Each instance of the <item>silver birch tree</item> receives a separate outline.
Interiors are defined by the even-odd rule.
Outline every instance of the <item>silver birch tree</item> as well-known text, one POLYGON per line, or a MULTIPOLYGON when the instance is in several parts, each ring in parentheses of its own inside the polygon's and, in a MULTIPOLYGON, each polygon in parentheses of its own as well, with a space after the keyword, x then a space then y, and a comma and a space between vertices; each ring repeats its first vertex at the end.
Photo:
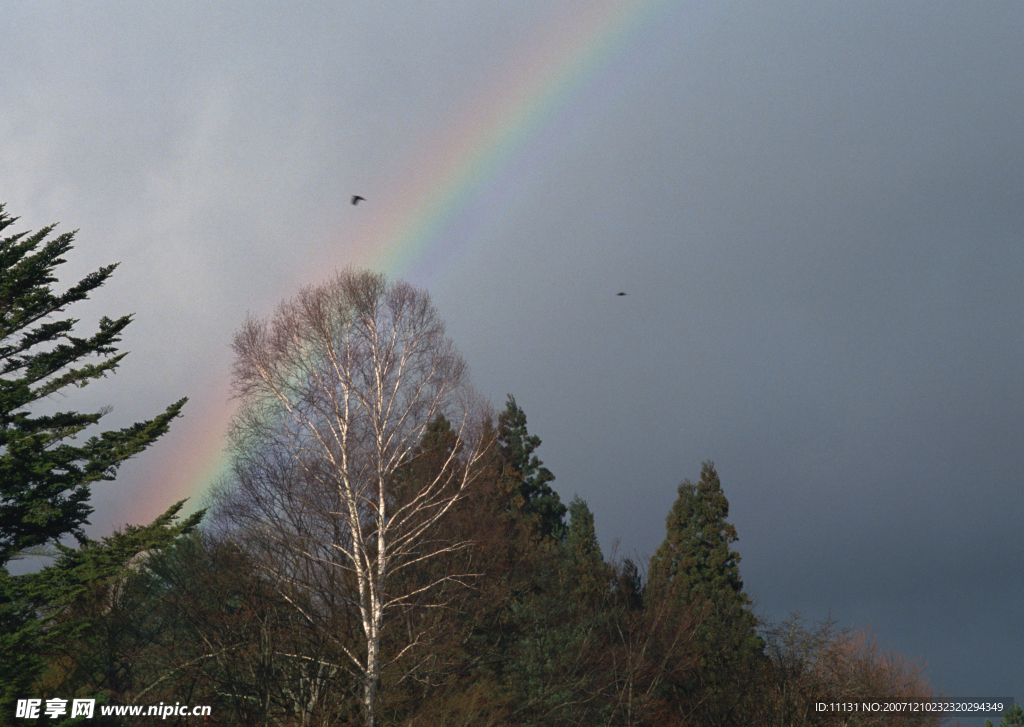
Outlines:
MULTIPOLYGON (((422 601, 426 591, 468 574, 444 574, 411 589, 391 588, 399 572, 465 544, 435 541, 430 531, 470 487, 481 454, 480 425, 484 412, 470 386, 465 364, 449 338, 427 294, 405 283, 391 283, 375 273, 344 271, 323 285, 306 288, 265 320, 250 318, 234 338, 234 394, 241 401, 230 435, 234 461, 230 488, 223 496, 221 516, 238 544, 257 555, 278 589, 313 627, 331 622, 340 607, 357 612, 362 631, 359 642, 339 633, 336 644, 362 682, 362 703, 367 727, 376 725, 379 683, 384 662, 382 639, 391 612, 422 601), (438 472, 396 498, 394 485, 397 476, 416 456, 425 429, 437 416, 446 416, 459 440, 438 472)), ((388 658, 390 663, 415 646, 418 636, 410 633, 388 658)))

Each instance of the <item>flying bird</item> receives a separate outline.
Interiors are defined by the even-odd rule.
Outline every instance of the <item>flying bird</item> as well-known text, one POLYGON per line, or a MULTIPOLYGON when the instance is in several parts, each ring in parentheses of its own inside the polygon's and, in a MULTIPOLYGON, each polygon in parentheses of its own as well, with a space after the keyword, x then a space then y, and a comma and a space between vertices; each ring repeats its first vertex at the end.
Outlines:
POLYGON ((624 292, 619 292, 615 295, 620 296, 625 296, 628 294, 624 292))
POLYGON ((352 205, 356 205, 361 201, 365 201, 365 198, 361 196, 357 195, 353 195, 351 199, 351 203, 352 205))

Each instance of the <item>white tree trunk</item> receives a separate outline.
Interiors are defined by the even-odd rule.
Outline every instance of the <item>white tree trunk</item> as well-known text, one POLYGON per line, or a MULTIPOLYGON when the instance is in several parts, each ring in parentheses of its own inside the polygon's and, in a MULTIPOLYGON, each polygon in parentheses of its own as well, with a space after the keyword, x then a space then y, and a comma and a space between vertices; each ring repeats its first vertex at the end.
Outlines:
MULTIPOLYGON (((426 294, 403 284, 388 284, 380 275, 347 272, 320 287, 306 289, 266 321, 249 320, 235 338, 235 394, 243 402, 232 428, 235 488, 223 509, 240 545, 261 558, 270 573, 295 594, 293 602, 313 627, 322 621, 316 600, 330 602, 325 589, 343 573, 354 579, 364 640, 358 652, 342 647, 363 681, 363 706, 368 727, 375 725, 382 668, 381 645, 389 610, 406 606, 412 597, 460 574, 448 574, 410 593, 393 592, 390 581, 395 571, 449 551, 459 544, 437 545, 424 549, 424 536, 451 509, 471 482, 482 451, 478 428, 482 412, 469 385, 465 368, 426 294), (414 458, 428 426, 441 415, 450 420, 457 442, 437 476, 421 482, 399 502, 392 502, 391 485, 414 458)), ((414 638, 388 659, 394 660, 415 643, 414 638)))

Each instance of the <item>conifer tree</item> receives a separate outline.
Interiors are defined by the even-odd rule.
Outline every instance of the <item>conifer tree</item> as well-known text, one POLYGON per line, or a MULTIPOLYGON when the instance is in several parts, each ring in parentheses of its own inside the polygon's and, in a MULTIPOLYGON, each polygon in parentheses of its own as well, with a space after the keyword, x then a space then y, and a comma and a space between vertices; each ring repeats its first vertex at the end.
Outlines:
POLYGON ((738 718, 746 683, 763 651, 763 643, 756 634, 757 619, 749 609, 750 602, 743 590, 738 567, 740 556, 729 547, 738 539, 735 527, 726 521, 729 506, 713 463, 705 461, 698 484, 686 480, 679 486, 677 499, 666 521, 666 539, 652 558, 646 596, 653 600, 666 599, 700 618, 697 636, 703 655, 699 670, 699 685, 688 685, 691 692, 698 691, 703 723, 726 724, 738 718))
POLYGON ((505 410, 498 416, 498 440, 503 462, 504 476, 513 495, 513 505, 524 515, 535 520, 540 536, 561 540, 565 534, 564 518, 567 510, 557 494, 549 485, 555 478, 534 453, 541 443, 541 439, 535 435, 528 435, 526 414, 517 404, 513 396, 509 393, 505 410))
MULTIPOLYGON (((126 354, 117 352, 116 345, 132 316, 100 319, 98 332, 83 338, 73 335, 76 319, 59 317, 73 303, 84 300, 111 276, 117 265, 103 266, 60 294, 53 291, 54 269, 65 261, 62 256, 71 249, 75 232, 64 233, 48 240, 53 225, 33 233, 19 233, 0 239, 0 568, 20 551, 55 542, 69 534, 84 541, 83 527, 93 509, 87 504, 93 482, 113 479, 121 462, 140 452, 164 434, 185 403, 183 398, 152 420, 93 436, 79 446, 71 443, 80 432, 97 423, 108 410, 90 413, 64 411, 46 415, 33 415, 28 407, 70 387, 81 388, 115 370, 126 354), (87 362, 92 355, 100 358, 99 362, 87 362)), ((0 207, 0 233, 17 221, 0 207)))
POLYGON ((420 443, 413 451, 412 456, 397 472, 393 489, 396 502, 403 503, 406 498, 415 496, 416 489, 422 482, 429 482, 443 475, 448 477, 455 466, 455 459, 462 448, 458 437, 447 418, 442 414, 438 414, 426 427, 420 443))
MULTIPOLYGON (((71 304, 84 300, 110 277, 117 265, 103 266, 60 294, 53 291, 55 267, 65 262, 62 256, 71 249, 74 231, 49 238, 53 225, 32 233, 20 233, 0 238, 0 724, 14 711, 8 709, 13 699, 29 696, 27 691, 43 666, 47 645, 69 629, 81 634, 88 621, 64 621, 63 631, 52 626, 88 589, 121 573, 136 554, 165 544, 198 522, 201 512, 177 526, 171 524, 182 504, 177 503, 146 528, 132 528, 100 543, 88 539, 83 530, 93 509, 88 504, 92 483, 113 480, 120 463, 147 448, 166 431, 185 403, 183 398, 152 420, 94 435, 81 444, 72 443, 79 434, 97 423, 110 409, 89 413, 62 411, 51 414, 33 414, 31 406, 71 387, 81 388, 115 370, 126 354, 116 352, 122 332, 132 316, 100 319, 97 333, 81 338, 73 334, 78 320, 62 316, 71 304), (14 577, 8 574, 7 564, 25 552, 55 544, 61 558, 43 572, 14 577), (75 537, 82 548, 79 552, 58 544, 67 534, 75 537)), ((17 221, 0 207, 0 234, 17 221)))
POLYGON ((573 499, 568 508, 570 519, 565 541, 565 548, 569 566, 569 572, 573 580, 571 588, 575 596, 584 600, 593 601, 606 595, 610 585, 610 571, 604 561, 596 535, 593 515, 586 502, 577 495, 573 499))
POLYGON ((681 595, 696 593, 719 600, 726 598, 745 604, 738 566, 740 556, 729 546, 738 539, 735 527, 726 521, 729 506, 713 463, 704 462, 700 481, 696 484, 686 480, 678 487, 678 496, 666 521, 666 539, 652 558, 650 574, 650 588, 669 589, 681 595))
POLYGON ((11 654, 16 660, 0 664, 0 725, 10 713, 10 704, 16 699, 30 697, 36 691, 31 683, 48 661, 48 681, 61 683, 65 691, 41 696, 61 697, 86 686, 99 699, 121 696, 129 681, 126 676, 133 659, 134 644, 128 647, 129 654, 122 653, 104 626, 116 604, 120 587, 137 556, 165 548, 179 536, 194 531, 205 511, 197 512, 177 523, 178 515, 185 503, 182 499, 146 526, 129 526, 97 541, 86 538, 77 549, 56 543, 57 560, 37 572, 14 577, 0 575, 0 654, 11 654))

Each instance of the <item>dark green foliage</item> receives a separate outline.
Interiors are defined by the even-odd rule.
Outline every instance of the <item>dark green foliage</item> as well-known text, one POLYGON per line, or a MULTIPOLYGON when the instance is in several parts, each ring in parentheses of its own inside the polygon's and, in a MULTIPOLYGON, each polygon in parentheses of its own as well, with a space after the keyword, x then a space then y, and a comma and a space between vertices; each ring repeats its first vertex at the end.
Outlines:
POLYGON ((704 462, 699 483, 685 481, 679 486, 677 499, 666 521, 666 539, 652 558, 647 593, 653 599, 667 599, 681 609, 700 614, 697 637, 703 653, 697 682, 686 686, 692 697, 699 694, 700 711, 706 724, 726 724, 736 719, 746 700, 745 696, 763 652, 763 643, 756 633, 757 620, 751 611, 739 573, 739 555, 729 547, 738 539, 735 528, 726 521, 729 506, 713 463, 704 462))
POLYGON ((568 507, 570 522, 565 541, 567 556, 572 564, 603 564, 603 559, 597 539, 594 518, 585 500, 576 495, 568 507))
POLYGON ((147 619, 153 638, 132 652, 127 642, 123 651, 133 657, 133 680, 128 691, 118 696, 118 703, 187 702, 210 705, 219 720, 229 724, 259 725, 280 724, 345 724, 342 715, 357 716, 358 681, 345 670, 345 657, 337 648, 337 639, 351 647, 352 624, 337 622, 330 628, 336 641, 322 637, 302 616, 302 610, 309 614, 309 601, 293 605, 261 574, 259 565, 234 546, 199 532, 155 555, 124 585, 123 612, 112 617, 114 623, 131 614, 147 619), (320 721, 308 722, 314 714, 320 715, 320 721))
MULTIPOLYGON (((610 578, 597 544, 592 517, 582 499, 574 503, 574 520, 568 531, 572 551, 560 539, 542 535, 538 512, 527 510, 523 492, 544 492, 564 511, 547 484, 553 477, 531 453, 540 441, 525 433, 525 417, 513 403, 506 421, 519 420, 502 443, 497 429, 485 425, 484 441, 492 442, 481 459, 472 489, 431 536, 434 545, 472 544, 467 548, 456 548, 403 574, 402 590, 409 590, 417 577, 425 583, 444 575, 467 574, 446 584, 430 598, 442 608, 421 609, 414 602, 403 614, 406 632, 420 634, 420 648, 407 653, 396 673, 408 675, 400 701, 392 689, 387 712, 395 724, 505 724, 528 725, 566 724, 570 715, 582 716, 578 701, 582 686, 594 678, 592 652, 597 646, 599 632, 586 611, 597 603, 610 578), (527 456, 518 460, 535 484, 525 488, 521 470, 508 464, 509 451, 523 452, 524 439, 527 456)), ((436 477, 456 443, 443 420, 432 424, 399 482, 412 493, 423 479, 436 477)))
POLYGON ((57 544, 58 557, 54 564, 34 573, 13 577, 0 570, 0 653, 17 655, 13 661, 0 660, 0 683, 5 687, 0 703, 0 724, 13 710, 14 700, 37 693, 47 697, 46 680, 64 689, 50 696, 77 695, 84 688, 89 696, 103 698, 123 693, 130 681, 131 660, 110 647, 117 641, 138 641, 138 633, 130 629, 127 636, 123 633, 134 621, 112 619, 109 613, 117 611, 117 594, 131 563, 142 554, 166 547, 177 537, 194 529, 204 514, 201 510, 175 525, 176 516, 184 504, 181 500, 147 526, 126 526, 124 530, 98 541, 87 539, 76 549, 57 544), (42 684, 36 683, 45 665, 48 673, 42 684), (119 639, 112 638, 111 626, 122 632, 119 639))
POLYGON ((687 479, 678 487, 678 496, 666 521, 666 539, 652 558, 650 574, 650 588, 669 591, 683 598, 696 594, 717 601, 731 601, 745 607, 746 603, 738 568, 739 555, 729 547, 738 539, 735 528, 727 521, 729 505, 721 487, 721 483, 712 463, 704 462, 700 480, 696 485, 687 479))
MULTIPOLYGON (((113 479, 120 463, 145 449, 164 433, 185 404, 184 398, 152 420, 89 438, 82 446, 69 443, 84 429, 97 423, 106 412, 89 413, 65 412, 33 416, 26 407, 69 386, 81 388, 115 370, 125 355, 115 353, 123 329, 131 322, 131 316, 100 320, 97 333, 82 339, 72 334, 75 318, 52 319, 105 283, 117 265, 104 266, 58 295, 50 287, 57 280, 53 273, 71 247, 73 231, 48 239, 52 226, 31 234, 23 232, 0 239, 0 567, 20 551, 53 542, 68 534, 84 539, 82 528, 92 510, 87 503, 92 482, 113 479), (96 363, 85 362, 92 355, 102 359, 96 363)), ((0 232, 16 222, 0 208, 0 232)))
POLYGON ((570 506, 571 519, 564 544, 548 538, 533 545, 531 527, 523 528, 520 566, 505 577, 512 587, 505 595, 503 658, 494 678, 511 697, 510 714, 513 724, 526 725, 601 724, 609 706, 602 696, 607 687, 604 673, 594 667, 608 643, 610 622, 607 607, 612 573, 605 563, 597 541, 593 517, 584 501, 577 497, 570 506))
POLYGON ((541 594, 513 602, 512 617, 517 628, 517 638, 509 653, 504 675, 509 688, 514 695, 516 724, 535 725, 595 724, 600 722, 593 710, 599 713, 603 705, 599 701, 601 674, 594 666, 604 635, 600 628, 599 610, 590 610, 587 604, 571 600, 566 589, 553 585, 541 594))
POLYGON ((458 437, 451 424, 441 413, 426 427, 420 444, 416 448, 410 461, 400 469, 392 486, 392 496, 390 505, 393 509, 407 505, 423 483, 439 480, 452 485, 457 475, 458 457, 461 447, 458 437))
MULTIPOLYGON (((0 722, 9 718, 13 699, 27 697, 56 645, 93 639, 89 602, 99 609, 107 589, 138 554, 165 546, 179 534, 195 526, 201 513, 176 526, 171 524, 183 503, 178 503, 147 527, 131 527, 99 542, 88 539, 83 530, 93 509, 88 504, 92 483, 113 480, 121 463, 147 448, 166 431, 185 403, 183 398, 152 420, 90 436, 83 444, 73 444, 78 435, 99 422, 109 409, 88 413, 61 411, 50 414, 33 414, 31 406, 71 387, 81 388, 115 370, 125 355, 116 348, 132 316, 100 319, 96 333, 81 338, 73 333, 78 320, 62 316, 70 305, 86 299, 111 276, 117 265, 103 266, 63 292, 54 292, 55 269, 72 246, 73 231, 49 239, 53 226, 31 233, 19 233, 0 238, 0 722), (57 562, 38 573, 14 577, 5 568, 12 559, 45 546, 56 546, 57 562), (79 540, 79 551, 59 544, 69 534, 79 540)), ((0 207, 0 233, 17 221, 0 207)))
POLYGON ((555 478, 534 453, 541 443, 539 436, 528 434, 526 413, 518 406, 513 396, 508 394, 506 408, 498 417, 497 437, 503 464, 503 474, 513 495, 513 506, 516 512, 533 521, 539 536, 560 540, 565 534, 564 518, 567 510, 557 494, 549 485, 555 478))
POLYGON ((569 506, 570 522, 565 540, 565 554, 567 561, 567 574, 569 581, 569 590, 574 598, 592 601, 608 597, 611 580, 611 574, 604 561, 596 535, 594 518, 586 502, 576 495, 569 506))
MULTIPOLYGON (((995 727, 1024 727, 1024 708, 1019 704, 1015 704, 1006 711, 1003 715, 1002 721, 995 727)), ((985 720, 985 727, 992 727, 992 722, 989 720, 985 720)))
POLYGON ((617 603, 631 611, 635 611, 641 608, 643 601, 643 582, 638 568, 632 560, 627 557, 613 573, 612 593, 617 603))

